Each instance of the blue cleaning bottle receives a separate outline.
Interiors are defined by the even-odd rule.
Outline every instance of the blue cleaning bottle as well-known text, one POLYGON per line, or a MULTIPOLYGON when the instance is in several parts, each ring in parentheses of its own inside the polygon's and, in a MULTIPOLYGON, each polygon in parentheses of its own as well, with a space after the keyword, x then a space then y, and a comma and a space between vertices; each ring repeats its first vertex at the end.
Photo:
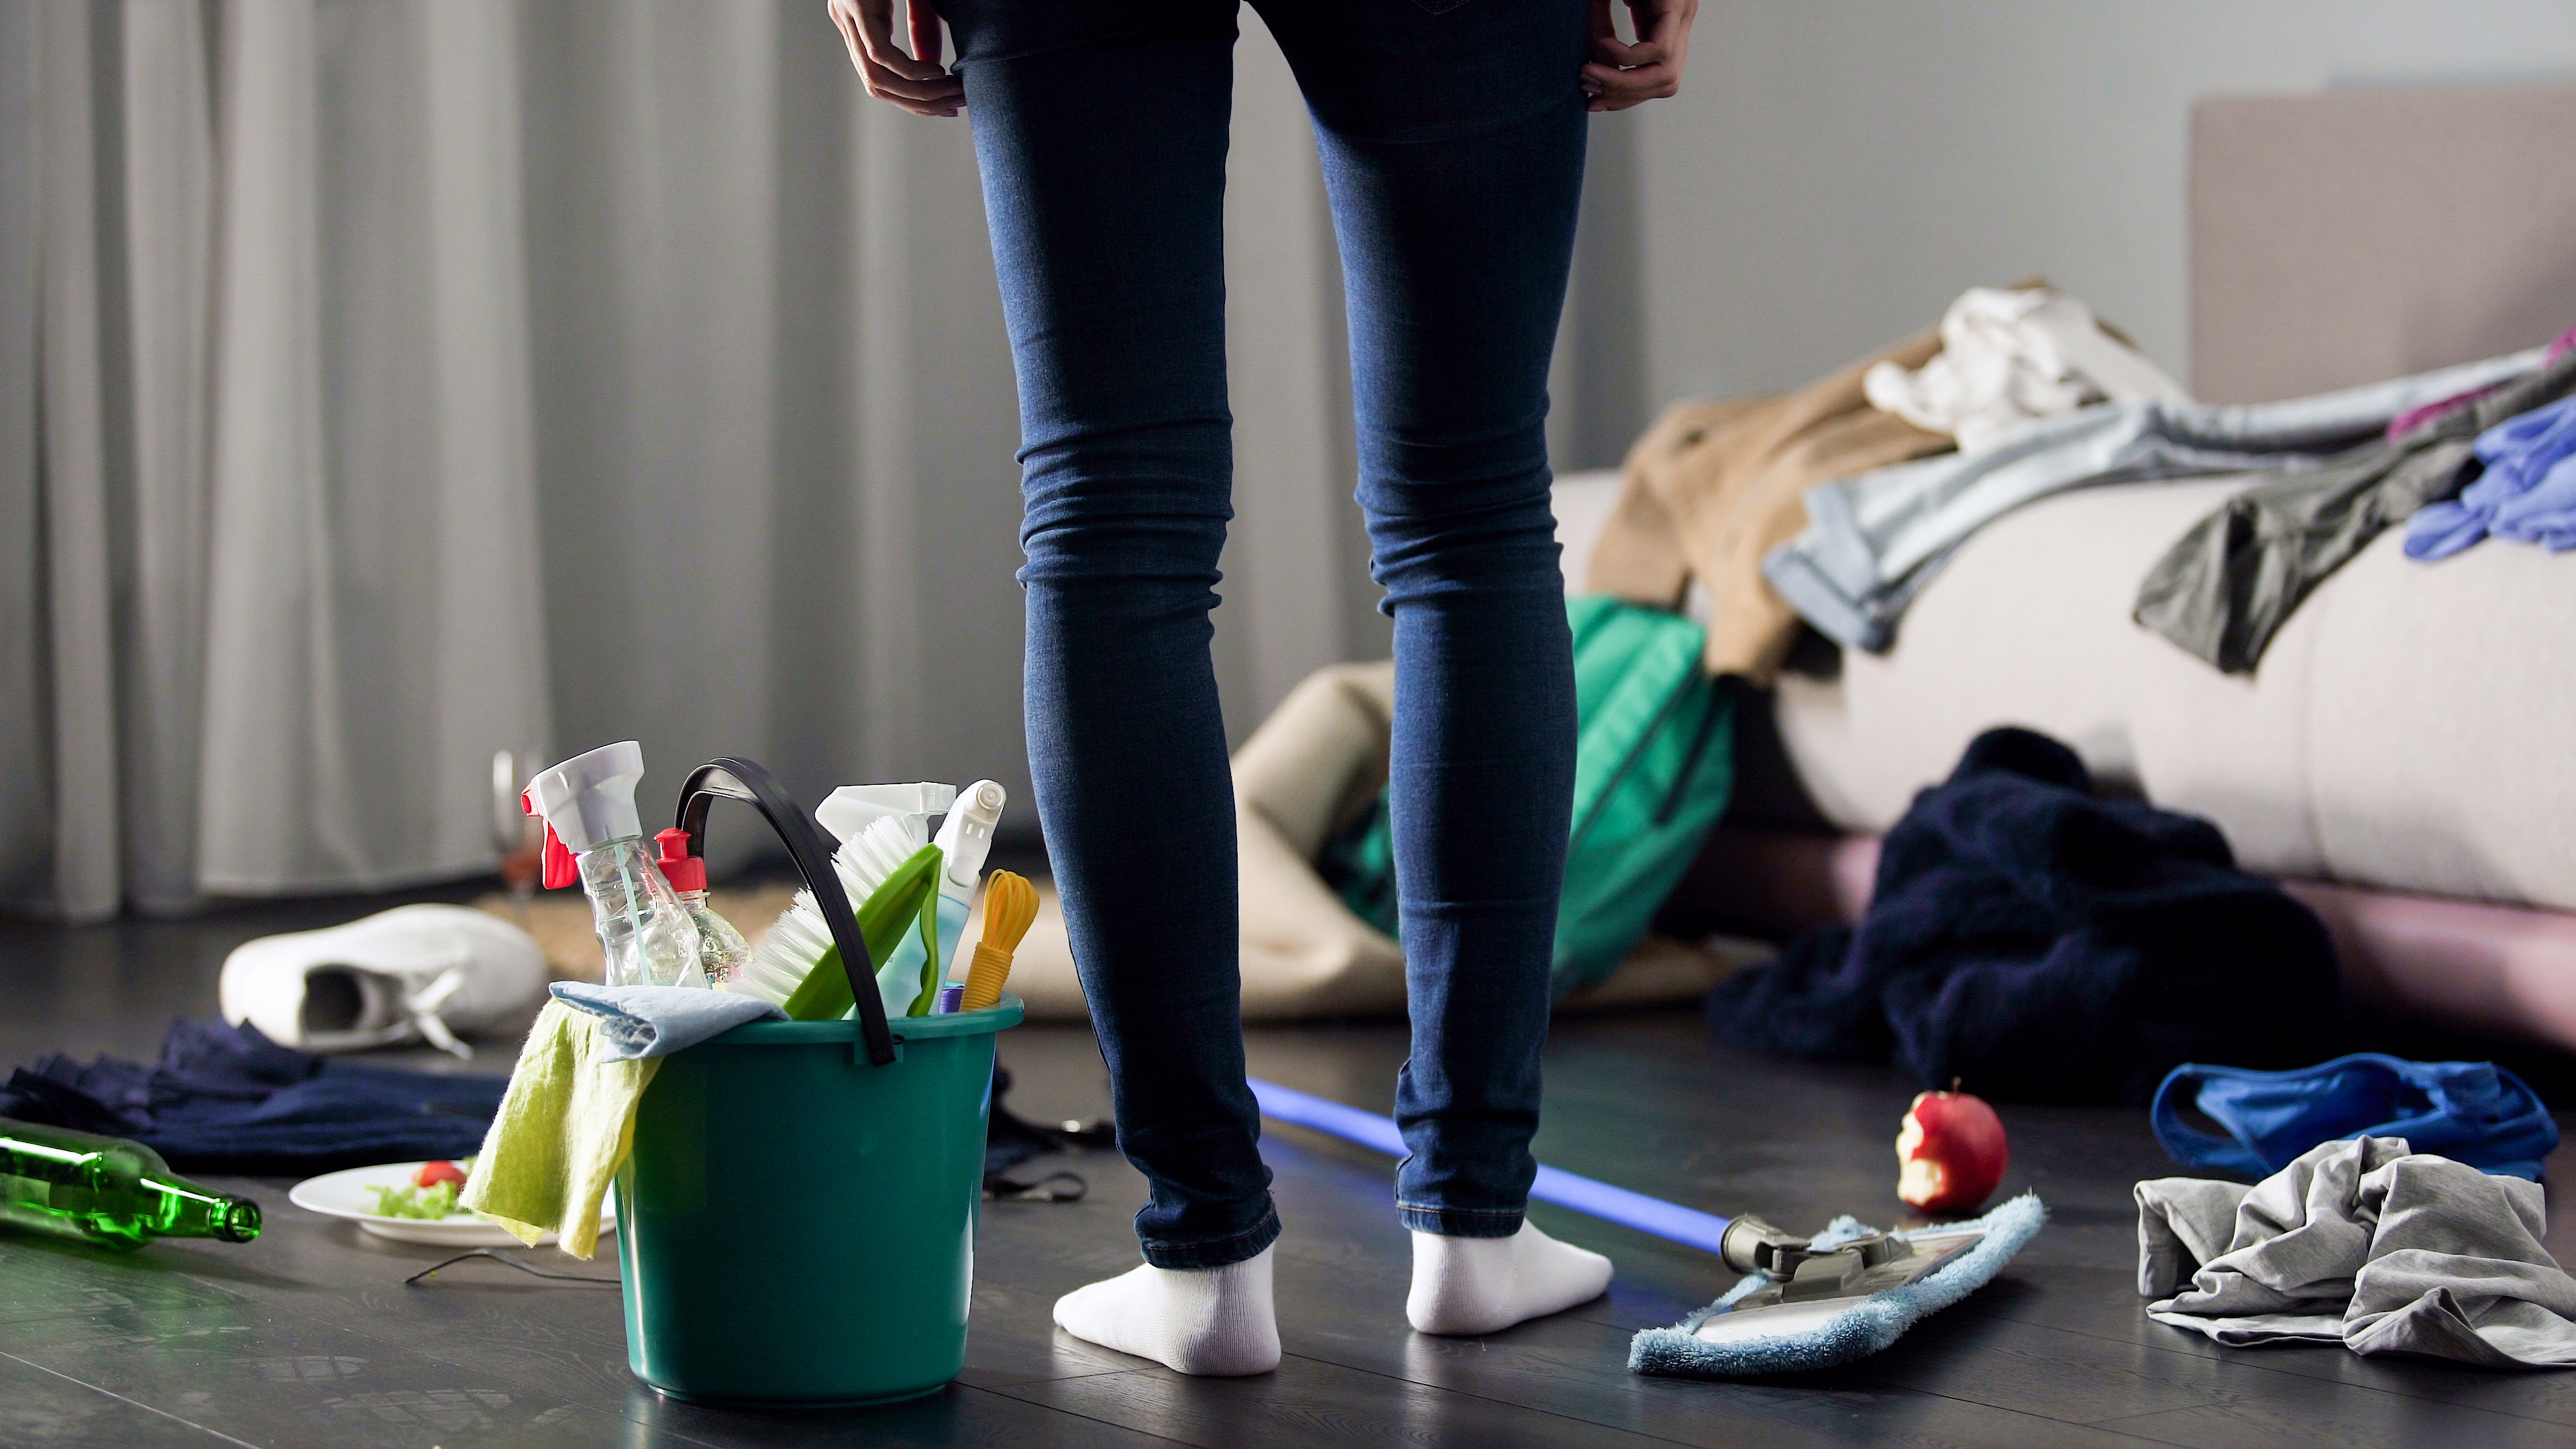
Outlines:
MULTIPOLYGON (((932 841, 942 849, 942 867, 936 911, 939 966, 929 985, 933 994, 946 982, 968 920, 975 889, 990 851, 996 825, 1008 799, 1005 789, 990 779, 977 781, 960 792, 932 841)), ((925 950, 916 934, 894 952, 880 974, 881 995, 891 1016, 906 1014, 920 997, 925 950)))

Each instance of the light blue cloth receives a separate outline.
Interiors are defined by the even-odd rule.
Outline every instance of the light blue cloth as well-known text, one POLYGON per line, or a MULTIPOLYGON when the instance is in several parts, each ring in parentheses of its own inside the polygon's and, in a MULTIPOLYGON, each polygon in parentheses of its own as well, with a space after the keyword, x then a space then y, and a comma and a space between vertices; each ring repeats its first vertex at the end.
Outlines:
POLYGON ((2417 511, 2408 522, 2404 550, 2408 557, 2427 563, 2456 554, 2490 536, 2539 544, 2556 553, 2576 546, 2576 398, 2567 398, 2506 420, 2479 435, 2473 448, 2486 470, 2453 501, 2434 502, 2417 511))
POLYGON ((2424 404, 2527 374, 2542 364, 2543 348, 2301 399, 2249 405, 2167 404, 2149 401, 2096 404, 2047 419, 1980 453, 1935 455, 1817 485, 1803 495, 1810 523, 1798 536, 1764 556, 1762 571, 1784 600, 1823 633, 1845 644, 1878 652, 1891 646, 1896 620, 1953 549, 1982 527, 2016 508, 2076 487, 2283 468, 2378 438, 2390 419, 2424 404))
POLYGON ((753 1022, 786 1019, 778 1005, 756 997, 708 989, 654 985, 596 986, 573 982, 555 982, 549 989, 556 1000, 598 1018, 600 1035, 610 1057, 621 1060, 660 1056, 689 1047, 737 1026, 753 1022))
MULTIPOLYGON (((1738 1378, 1820 1369, 1849 1363, 1886 1349, 1919 1320, 1952 1305, 1988 1282, 2039 1232, 2048 1215, 2039 1198, 2026 1192, 1977 1220, 1936 1226, 1934 1231, 1982 1230, 1983 1240, 1915 1281, 1851 1303, 1822 1318, 1794 1319, 1770 1336, 1716 1344, 1695 1336, 1700 1325, 1776 1279, 1749 1274, 1722 1297, 1672 1328, 1643 1330, 1633 1337, 1629 1367, 1636 1374, 1710 1378, 1738 1378)), ((1810 1241, 1819 1248, 1862 1236, 1871 1230, 1845 1215, 1810 1241)))

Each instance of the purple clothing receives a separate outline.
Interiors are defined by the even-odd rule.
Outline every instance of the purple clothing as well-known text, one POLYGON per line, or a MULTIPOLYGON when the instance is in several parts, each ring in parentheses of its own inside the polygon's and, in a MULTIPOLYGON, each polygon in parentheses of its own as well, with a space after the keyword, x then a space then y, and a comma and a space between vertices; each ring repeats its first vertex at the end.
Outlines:
POLYGON ((2453 501, 2430 503, 2409 519, 2404 549, 2409 558, 2429 562, 2461 552, 2489 535, 2541 545, 2556 553, 2576 546, 2576 396, 2513 417, 2478 436, 2473 451, 2486 470, 2453 501))
MULTIPOLYGON (((2477 401, 2505 385, 2499 383, 2453 396, 2406 411, 2390 421, 2385 430, 2385 437, 2393 440, 2419 426, 2477 401)), ((2555 361, 2566 352, 2576 348, 2576 327, 2572 327, 2551 343, 2543 365, 2555 361)))

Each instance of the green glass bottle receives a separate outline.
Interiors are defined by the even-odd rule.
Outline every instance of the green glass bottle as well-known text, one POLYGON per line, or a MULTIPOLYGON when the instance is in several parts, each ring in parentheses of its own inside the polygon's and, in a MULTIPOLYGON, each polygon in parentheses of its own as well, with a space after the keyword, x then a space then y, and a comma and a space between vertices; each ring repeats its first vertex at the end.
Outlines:
POLYGON ((260 1232, 261 1214, 255 1201, 202 1188, 171 1172, 157 1152, 132 1141, 0 1118, 0 1225, 78 1239, 114 1249, 132 1249, 161 1236, 209 1237, 236 1243, 252 1241, 260 1232))

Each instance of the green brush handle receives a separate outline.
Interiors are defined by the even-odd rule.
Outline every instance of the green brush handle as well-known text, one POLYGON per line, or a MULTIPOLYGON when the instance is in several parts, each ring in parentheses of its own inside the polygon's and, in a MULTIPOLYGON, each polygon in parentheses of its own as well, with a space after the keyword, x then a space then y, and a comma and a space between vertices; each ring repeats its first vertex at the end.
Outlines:
MULTIPOLYGON (((871 962, 886 959, 935 896, 943 854, 936 845, 925 845, 897 867, 854 914, 871 962)), ((835 1021, 857 1004, 851 973, 844 969, 839 945, 828 949, 782 1006, 791 1021, 835 1021)), ((867 989, 874 998, 874 981, 870 976, 867 989)))

